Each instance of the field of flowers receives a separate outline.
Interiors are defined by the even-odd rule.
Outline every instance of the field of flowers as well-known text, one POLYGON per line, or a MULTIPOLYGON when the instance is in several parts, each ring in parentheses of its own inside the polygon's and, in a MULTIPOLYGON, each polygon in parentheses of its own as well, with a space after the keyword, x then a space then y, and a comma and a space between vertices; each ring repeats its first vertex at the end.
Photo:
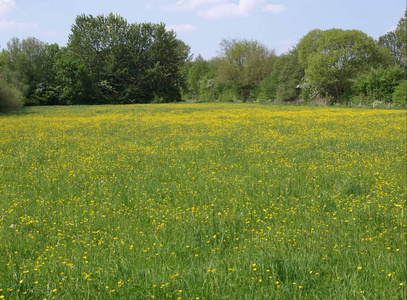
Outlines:
POLYGON ((31 107, 15 113, 0 115, 0 299, 399 299, 406 299, 406 133, 406 112, 399 110, 377 110, 237 104, 169 104, 162 105, 48 107, 31 107))

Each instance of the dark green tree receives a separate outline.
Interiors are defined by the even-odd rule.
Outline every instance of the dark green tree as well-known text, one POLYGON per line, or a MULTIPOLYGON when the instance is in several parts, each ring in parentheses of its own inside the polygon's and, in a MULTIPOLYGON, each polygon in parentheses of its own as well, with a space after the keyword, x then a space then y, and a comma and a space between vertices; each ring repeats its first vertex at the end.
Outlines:
POLYGON ((68 46, 69 53, 71 60, 79 69, 84 68, 84 71, 88 73, 88 77, 93 88, 89 90, 94 94, 88 96, 93 102, 100 103, 114 103, 116 94, 120 92, 120 76, 124 68, 122 60, 126 59, 127 55, 122 56, 127 42, 127 33, 129 29, 129 25, 125 19, 117 15, 110 14, 106 16, 101 15, 94 17, 91 15, 81 15, 76 18, 75 23, 71 29, 72 33, 69 35, 68 46))
POLYGON ((153 24, 149 23, 135 24, 130 24, 121 16, 110 14, 106 16, 100 15, 96 17, 83 15, 77 17, 70 36, 68 44, 69 55, 84 68, 88 75, 92 88, 93 95, 88 95, 98 103, 126 103, 160 101, 173 101, 180 100, 180 90, 185 84, 185 65, 189 57, 189 47, 177 39, 173 31, 167 31, 164 24, 153 24))
POLYGON ((56 79, 57 73, 56 65, 61 56, 61 49, 58 44, 50 44, 52 45, 45 44, 42 54, 43 58, 42 59, 43 64, 42 67, 42 71, 40 81, 37 83, 34 95, 33 96, 34 102, 40 105, 57 105, 66 104, 61 100, 60 96, 58 83, 56 79))
POLYGON ((63 48, 58 59, 55 63, 54 67, 55 71, 55 82, 60 104, 74 105, 79 104, 93 104, 99 101, 95 98, 96 92, 88 71, 84 65, 80 60, 74 58, 66 48, 63 48))
POLYGON ((301 81, 304 76, 304 69, 300 64, 298 58, 298 54, 296 48, 288 53, 280 55, 276 60, 273 66, 271 76, 274 80, 275 84, 275 99, 279 101, 292 101, 298 99, 300 96, 300 87, 301 81))
POLYGON ((186 87, 186 64, 190 59, 189 54, 190 48, 183 42, 177 39, 175 33, 172 31, 167 31, 164 24, 152 24, 153 35, 152 33, 153 42, 149 50, 149 60, 154 66, 149 70, 153 77, 153 82, 154 100, 160 102, 168 102, 181 100, 181 90, 186 87))

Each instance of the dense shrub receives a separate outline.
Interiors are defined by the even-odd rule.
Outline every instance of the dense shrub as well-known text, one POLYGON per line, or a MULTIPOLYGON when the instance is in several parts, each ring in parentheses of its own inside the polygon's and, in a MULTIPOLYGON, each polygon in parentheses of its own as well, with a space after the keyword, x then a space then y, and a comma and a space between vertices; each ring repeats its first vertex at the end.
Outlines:
POLYGON ((398 105, 405 106, 407 105, 407 80, 403 79, 399 84, 394 90, 394 92, 392 96, 393 103, 394 103, 398 105))
POLYGON ((300 91, 299 87, 301 83, 301 80, 304 76, 304 71, 303 67, 299 63, 298 58, 298 54, 296 50, 293 50, 288 53, 284 54, 277 58, 271 75, 274 79, 276 83, 275 97, 277 101, 284 101, 284 102, 296 100, 300 97, 300 91))
POLYGON ((23 105, 23 97, 22 93, 13 86, 0 77, 0 111, 7 111, 16 110, 22 107, 23 105))
POLYGON ((378 101, 389 103, 393 102, 393 93, 395 92, 395 88, 397 87, 404 76, 404 70, 399 67, 392 67, 388 68, 383 68, 373 69, 369 72, 364 75, 356 79, 353 85, 353 102, 357 102, 364 98, 363 102, 372 103, 378 101))
POLYGON ((256 100, 265 101, 274 101, 276 97, 275 93, 276 89, 276 81, 273 76, 270 75, 261 81, 259 85, 254 91, 253 96, 254 96, 256 100))

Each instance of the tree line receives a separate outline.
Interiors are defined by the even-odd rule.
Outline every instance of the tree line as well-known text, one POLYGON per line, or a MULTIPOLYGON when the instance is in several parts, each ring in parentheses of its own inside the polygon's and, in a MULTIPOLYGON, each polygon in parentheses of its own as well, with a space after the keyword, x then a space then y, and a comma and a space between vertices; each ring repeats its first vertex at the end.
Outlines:
POLYGON ((278 101, 287 102, 299 100, 311 101, 322 99, 329 103, 355 103, 366 104, 376 101, 405 105, 407 84, 405 73, 407 52, 406 11, 395 30, 387 33, 376 41, 361 31, 336 29, 326 30, 312 30, 289 52, 279 55, 258 41, 233 39, 221 41, 219 55, 207 61, 200 55, 192 59, 189 46, 179 39, 173 31, 166 29, 165 24, 141 23, 129 23, 123 17, 113 14, 105 16, 79 15, 72 26, 66 47, 45 43, 33 37, 20 40, 14 37, 0 53, 0 111, 15 108, 22 104, 29 105, 119 104, 184 101, 278 101))
POLYGON ((175 36, 174 31, 167 31, 164 24, 143 23, 139 24, 130 24, 120 16, 112 14, 106 16, 81 15, 76 18, 66 47, 60 47, 56 44, 46 44, 35 38, 28 38, 21 41, 14 37, 2 51, 0 57, 0 70, 3 80, 13 85, 24 97, 26 105, 118 104, 131 103, 145 103, 153 101, 176 101, 181 99, 181 91, 184 86, 184 76, 186 64, 189 58, 189 47, 175 36))
POLYGON ((187 89, 184 93, 185 98, 200 100, 211 100, 228 101, 232 100, 249 101, 267 101, 288 102, 300 100, 309 101, 324 101, 328 104, 341 103, 347 104, 366 105, 376 102, 405 106, 407 95, 407 83, 406 79, 407 53, 406 13, 400 20, 396 29, 380 37, 377 41, 360 31, 354 30, 331 29, 323 31, 318 29, 312 30, 299 41, 290 51, 279 56, 257 41, 237 40, 226 40, 221 43, 220 55, 210 60, 204 60, 200 55, 188 64, 187 89))

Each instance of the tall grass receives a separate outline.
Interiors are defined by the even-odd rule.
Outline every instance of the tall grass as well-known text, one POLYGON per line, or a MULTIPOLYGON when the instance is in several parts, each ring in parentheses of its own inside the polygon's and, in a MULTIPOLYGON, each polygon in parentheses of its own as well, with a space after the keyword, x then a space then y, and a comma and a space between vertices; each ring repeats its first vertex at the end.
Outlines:
POLYGON ((20 114, 0 116, 0 295, 0 299, 375 299, 405 299, 407 274, 406 265, 406 114, 402 111, 221 104, 158 105, 26 108, 20 114))

